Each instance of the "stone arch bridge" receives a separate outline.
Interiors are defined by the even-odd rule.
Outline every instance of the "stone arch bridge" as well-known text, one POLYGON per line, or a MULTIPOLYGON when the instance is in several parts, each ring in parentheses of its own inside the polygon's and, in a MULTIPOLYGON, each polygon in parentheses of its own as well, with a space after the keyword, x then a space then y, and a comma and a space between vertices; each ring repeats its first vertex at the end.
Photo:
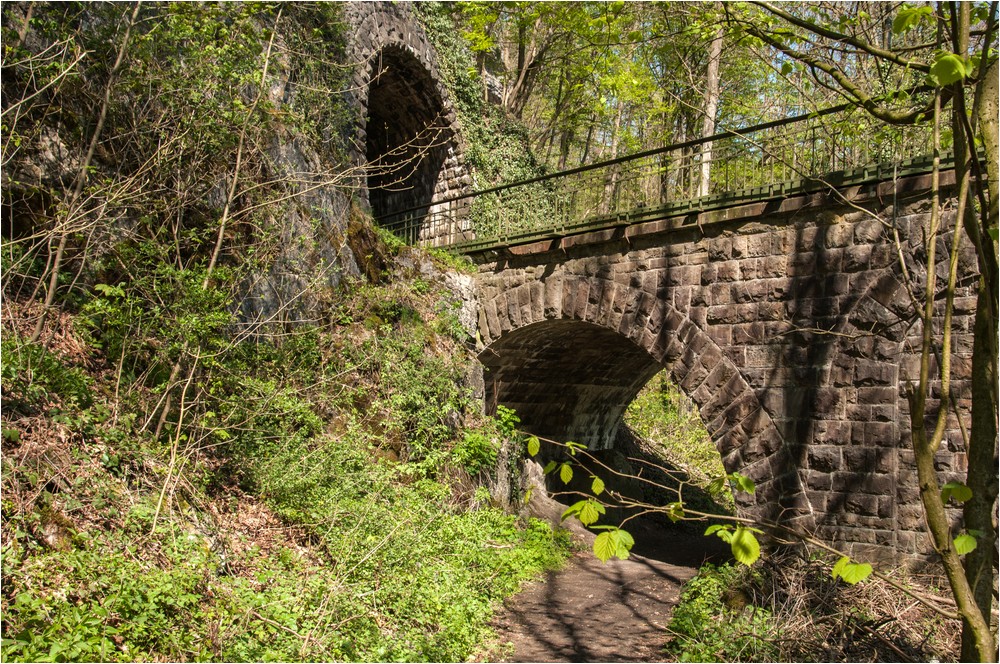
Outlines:
MULTIPOLYGON (((382 223, 416 242, 450 246, 472 257, 477 270, 479 356, 485 369, 487 408, 502 404, 516 409, 526 429, 543 436, 604 449, 612 445, 625 408, 650 378, 665 368, 696 405, 728 472, 739 471, 757 481, 757 495, 740 506, 742 512, 798 522, 820 536, 871 560, 908 558, 928 551, 909 436, 907 383, 918 375, 920 329, 906 279, 922 280, 920 230, 928 216, 930 179, 917 159, 900 159, 901 151, 920 152, 920 143, 904 136, 892 147, 893 163, 874 167, 837 158, 858 147, 811 141, 812 172, 774 170, 775 164, 805 163, 801 157, 759 150, 767 133, 781 128, 781 144, 807 144, 806 139, 787 140, 789 123, 779 122, 712 138, 713 195, 696 198, 688 194, 707 152, 698 141, 572 173, 576 184, 560 189, 554 176, 471 194, 459 128, 428 41, 404 4, 350 3, 347 14, 355 30, 347 52, 358 65, 355 76, 358 158, 375 166, 368 182, 371 208, 382 223), (532 228, 522 222, 532 214, 543 219, 532 228)), ((969 419, 974 260, 967 256, 962 264, 963 288, 956 302, 954 410, 937 463, 944 481, 965 475, 962 423, 969 419)))
MULTIPOLYGON (((744 512, 800 523, 827 541, 845 544, 858 555, 885 560, 925 552, 924 526, 909 436, 908 382, 918 376, 920 329, 897 257, 919 255, 919 228, 926 220, 927 177, 874 185, 852 192, 852 206, 825 194, 806 195, 525 244, 473 255, 478 269, 480 358, 486 370, 487 403, 515 407, 527 429, 544 436, 604 448, 612 445, 625 408, 650 378, 664 368, 696 405, 728 472, 740 471, 758 483, 754 502, 741 505, 744 512), (901 233, 900 247, 883 222, 888 219, 901 233)), ((958 413, 967 421, 970 395, 973 295, 964 289, 956 302, 957 324, 954 391, 958 413)), ((945 481, 965 477, 965 448, 959 420, 953 416, 937 463, 945 481)), ((966 286, 976 276, 972 258, 965 261, 966 286)), ((919 265, 909 263, 910 274, 919 274, 919 265)))

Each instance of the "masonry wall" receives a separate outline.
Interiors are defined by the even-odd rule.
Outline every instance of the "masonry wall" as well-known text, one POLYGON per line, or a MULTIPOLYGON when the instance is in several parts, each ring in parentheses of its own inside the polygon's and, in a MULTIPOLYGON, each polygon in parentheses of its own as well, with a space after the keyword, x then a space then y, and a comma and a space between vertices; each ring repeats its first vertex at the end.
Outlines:
MULTIPOLYGON (((527 426, 549 435, 561 428, 594 448, 610 446, 621 411, 648 378, 664 366, 697 405, 728 471, 741 471, 758 482, 757 498, 741 503, 742 512, 798 523, 868 559, 895 560, 928 552, 909 437, 908 382, 918 376, 920 331, 898 258, 904 256, 910 279, 923 281, 919 228, 927 221, 926 180, 900 183, 897 208, 879 202, 893 199, 885 187, 847 192, 868 209, 839 206, 822 194, 686 217, 516 247, 494 255, 479 255, 480 330, 489 400, 515 404, 527 426), (891 229, 899 234, 903 245, 897 249, 891 229)), ((963 285, 956 307, 954 395, 961 417, 968 418, 974 297, 968 287, 975 278, 975 258, 968 252, 962 262, 963 285)), ((943 481, 960 478, 965 470, 964 445, 956 417, 951 414, 945 444, 936 461, 943 481)))

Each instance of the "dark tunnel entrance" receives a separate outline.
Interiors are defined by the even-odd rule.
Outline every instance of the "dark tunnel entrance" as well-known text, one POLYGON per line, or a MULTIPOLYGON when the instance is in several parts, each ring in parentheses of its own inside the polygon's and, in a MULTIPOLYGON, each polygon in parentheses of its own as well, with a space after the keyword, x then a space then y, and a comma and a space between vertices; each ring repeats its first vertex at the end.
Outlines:
MULTIPOLYGON (((721 457, 703 424, 697 408, 670 379, 669 371, 639 346, 613 330, 578 320, 547 320, 507 332, 479 355, 485 370, 487 412, 493 412, 499 404, 514 409, 520 419, 520 429, 562 444, 571 441, 585 445, 589 451, 568 456, 566 450, 545 442, 531 462, 552 467, 567 461, 575 470, 567 480, 558 471, 544 474, 545 494, 565 507, 593 494, 593 479, 600 478, 606 490, 599 499, 606 509, 597 526, 615 525, 629 519, 629 528, 640 534, 635 552, 661 560, 675 560, 671 544, 685 528, 674 524, 665 511, 645 508, 639 505, 664 506, 683 499, 686 505, 705 513, 731 514, 735 506, 731 497, 707 491, 708 480, 724 474, 721 457), (711 473, 700 472, 708 459, 714 465, 711 473), (699 428, 696 444, 690 434, 699 428)), ((719 541, 699 537, 683 552, 696 558, 710 554, 725 559, 728 550, 719 541)))
POLYGON ((536 435, 561 441, 574 441, 596 450, 612 448, 624 411, 639 391, 661 368, 648 353, 611 330, 588 323, 569 320, 555 320, 538 323, 510 332, 481 354, 480 359, 486 369, 486 393, 488 409, 501 404, 516 410, 525 429, 536 435))
POLYGON ((415 242, 419 237, 421 223, 429 210, 451 138, 451 130, 444 119, 443 105, 430 74, 412 53, 400 47, 386 46, 373 62, 367 107, 366 154, 368 165, 367 183, 372 211, 378 221, 408 241, 415 242))

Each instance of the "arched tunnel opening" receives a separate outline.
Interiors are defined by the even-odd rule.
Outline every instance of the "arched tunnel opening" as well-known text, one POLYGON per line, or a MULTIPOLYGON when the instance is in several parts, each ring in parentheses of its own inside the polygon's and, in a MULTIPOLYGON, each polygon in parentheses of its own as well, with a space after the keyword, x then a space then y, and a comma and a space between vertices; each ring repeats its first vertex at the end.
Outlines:
POLYGON ((447 153, 447 146, 452 138, 451 130, 444 118, 443 104, 430 73, 411 52, 399 46, 386 46, 373 61, 367 105, 366 147, 368 195, 373 214, 378 221, 409 241, 419 240, 420 225, 429 210, 447 153))
POLYGON ((613 448, 623 412, 639 391, 661 368, 649 354, 620 335, 606 328, 580 321, 554 320, 529 325, 504 335, 481 354, 480 359, 487 371, 485 375, 488 408, 501 404, 516 410, 525 430, 539 436, 564 442, 574 441, 596 451, 613 448))
MULTIPOLYGON (((561 443, 571 441, 586 446, 589 452, 569 458, 564 447, 542 444, 541 463, 570 461, 576 469, 568 484, 555 471, 546 475, 546 488, 555 500, 568 505, 592 494, 593 477, 600 477, 610 494, 620 494, 628 500, 663 506, 677 499, 677 489, 682 484, 684 503, 706 513, 725 514, 733 511, 732 495, 725 486, 722 494, 712 494, 704 488, 714 476, 724 473, 720 455, 704 427, 697 409, 654 358, 627 338, 609 329, 581 321, 555 320, 532 324, 505 334, 479 355, 485 371, 487 409, 494 412, 498 404, 516 410, 522 430, 561 443)), ((673 528, 664 512, 642 519, 648 543, 652 531, 658 546, 663 544, 664 530, 673 528)), ((611 506, 616 499, 604 496, 609 510, 600 522, 613 525, 637 511, 636 507, 611 506)))

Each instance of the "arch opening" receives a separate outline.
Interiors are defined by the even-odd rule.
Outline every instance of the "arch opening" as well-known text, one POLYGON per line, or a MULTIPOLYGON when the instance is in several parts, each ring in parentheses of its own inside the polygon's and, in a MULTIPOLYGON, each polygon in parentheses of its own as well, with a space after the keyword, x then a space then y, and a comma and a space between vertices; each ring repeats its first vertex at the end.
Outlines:
POLYGON ((400 46, 386 46, 373 61, 368 94, 365 154, 368 166, 367 180, 369 200, 373 214, 378 221, 409 241, 418 241, 422 221, 429 211, 447 154, 447 147, 452 138, 452 131, 446 120, 442 100, 429 71, 411 52, 400 46))
POLYGON ((548 495, 566 506, 592 494, 592 477, 600 477, 608 493, 601 496, 607 511, 598 524, 615 524, 640 517, 631 527, 643 529, 646 545, 642 555, 660 557, 653 550, 663 541, 660 533, 675 532, 667 515, 637 508, 636 502, 664 506, 680 499, 682 482, 684 504, 707 513, 732 514, 736 507, 731 493, 714 494, 706 490, 710 480, 724 474, 722 458, 702 420, 698 408, 671 379, 669 371, 650 354, 624 336, 608 328, 577 320, 558 319, 534 323, 505 333, 479 355, 485 368, 487 408, 491 412, 500 404, 515 410, 521 421, 521 428, 542 438, 586 445, 588 454, 577 453, 572 459, 555 446, 543 445, 536 462, 567 461, 576 469, 567 483, 555 471, 544 478, 548 495), (672 434, 686 436, 679 446, 669 439, 672 434), (671 407, 681 410, 669 421, 671 407), (695 453, 699 459, 684 458, 695 453))
POLYGON ((499 339, 479 356, 485 370, 487 407, 492 410, 500 403, 517 411, 524 429, 539 436, 563 442, 574 441, 596 451, 613 447, 624 411, 642 387, 660 370, 660 366, 652 356, 619 334, 594 324, 570 320, 550 320, 529 325, 510 332, 499 339))

